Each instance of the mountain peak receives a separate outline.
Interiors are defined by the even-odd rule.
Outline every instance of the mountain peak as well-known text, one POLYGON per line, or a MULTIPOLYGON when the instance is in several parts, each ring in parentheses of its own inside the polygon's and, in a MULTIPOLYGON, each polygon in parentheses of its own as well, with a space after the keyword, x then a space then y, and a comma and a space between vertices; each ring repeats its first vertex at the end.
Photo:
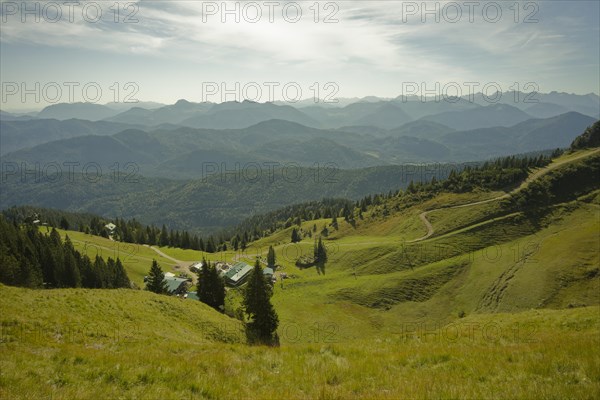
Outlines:
POLYGON ((299 123, 287 120, 281 119, 271 119, 269 120, 261 121, 247 128, 248 129, 263 129, 267 128, 278 129, 282 129, 284 128, 289 129, 312 130, 313 128, 308 127, 299 123))

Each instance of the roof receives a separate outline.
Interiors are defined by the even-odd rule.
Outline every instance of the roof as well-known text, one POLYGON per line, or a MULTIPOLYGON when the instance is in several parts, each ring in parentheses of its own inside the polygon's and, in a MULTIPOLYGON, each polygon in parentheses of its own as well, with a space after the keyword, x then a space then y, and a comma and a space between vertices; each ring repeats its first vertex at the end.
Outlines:
POLYGON ((116 227, 116 225, 112 223, 109 223, 105 225, 105 229, 106 228, 110 230, 114 230, 116 227))
POLYGON ((252 271, 253 267, 243 262, 238 262, 231 267, 225 274, 225 278, 230 281, 234 285, 239 283, 252 271))
POLYGON ((246 267, 248 267, 253 268, 247 264, 243 262, 238 262, 234 264, 225 272, 225 277, 230 278, 237 274, 238 272, 242 270, 246 267))
POLYGON ((274 273, 273 269, 269 267, 267 267, 263 269, 263 274, 266 275, 273 275, 274 273))
POLYGON ((167 291, 169 292, 173 292, 177 290, 184 282, 187 282, 187 279, 174 277, 165 277, 164 282, 166 282, 167 286, 167 291))
POLYGON ((193 291, 195 292, 188 292, 186 296, 186 299, 199 300, 199 298, 197 292, 193 291))
POLYGON ((203 267, 203 263, 202 262, 198 262, 191 265, 190 265, 189 269, 193 271, 195 269, 199 270, 203 267))

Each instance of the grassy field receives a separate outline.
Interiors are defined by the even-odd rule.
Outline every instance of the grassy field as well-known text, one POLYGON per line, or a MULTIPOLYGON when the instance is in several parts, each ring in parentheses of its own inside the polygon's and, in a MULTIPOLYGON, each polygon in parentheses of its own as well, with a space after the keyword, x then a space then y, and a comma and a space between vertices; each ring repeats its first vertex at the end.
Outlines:
POLYGON ((258 398, 321 399, 374 398, 594 398, 600 389, 600 357, 595 350, 600 344, 600 310, 597 306, 564 310, 539 310, 508 314, 481 314, 469 316, 450 325, 406 323, 394 331, 343 341, 334 331, 314 326, 293 334, 311 336, 313 343, 286 344, 279 348, 252 347, 239 343, 243 338, 235 321, 220 315, 197 302, 175 299, 139 291, 56 290, 45 292, 0 286, 0 303, 3 310, 12 310, 2 315, 0 395, 4 398, 96 399, 100 398, 197 399, 258 398))
MULTIPOLYGON (((247 347, 239 322, 191 300, 182 300, 135 290, 64 290, 36 291, 0 286, 1 325, 0 390, 1 398, 196 398, 200 399, 243 398, 337 399, 360 398, 597 398, 600 392, 600 227, 600 189, 572 201, 553 205, 540 217, 533 218, 517 210, 504 211, 496 201, 457 209, 442 208, 500 197, 503 192, 444 194, 406 209, 395 199, 368 211, 352 225, 340 219, 337 230, 326 220, 302 222, 304 232, 328 226, 330 233, 324 240, 330 257, 324 269, 295 267, 299 255, 312 255, 314 236, 291 245, 291 227, 251 244, 243 253, 231 251, 214 254, 170 248, 158 249, 176 260, 189 262, 201 259, 254 262, 257 256, 265 257, 269 245, 275 248, 279 270, 291 278, 276 283, 272 300, 279 317, 280 348, 247 347), (411 242, 427 233, 419 214, 431 210, 429 216, 436 233, 425 241, 411 242)), ((131 278, 139 285, 154 258, 167 270, 174 270, 175 262, 144 246, 125 247, 110 240, 68 231, 73 243, 89 255, 120 256, 131 278)), ((229 290, 225 305, 229 316, 240 312, 241 291, 229 290)), ((578 157, 568 153, 560 159, 564 162, 578 157)))
MULTIPOLYGON (((68 235, 76 250, 83 254, 87 254, 92 260, 98 255, 104 258, 112 257, 113 258, 119 257, 121 259, 130 279, 139 287, 143 287, 143 277, 148 274, 153 258, 157 261, 165 272, 169 271, 175 273, 181 270, 174 267, 178 264, 170 259, 163 257, 149 247, 142 245, 118 242, 105 238, 75 231, 66 231, 57 229, 63 238, 68 235)), ((188 252, 187 250, 173 249, 176 254, 188 252)), ((196 252, 199 258, 189 260, 192 261, 197 261, 202 259, 202 253, 196 252)), ((43 232, 47 229, 43 227, 39 229, 43 232)))
MULTIPOLYGON (((446 323, 456 320, 459 313, 524 311, 531 308, 550 307, 556 308, 600 304, 600 277, 596 234, 600 229, 597 201, 587 202, 577 201, 556 208, 547 227, 537 227, 519 215, 480 222, 449 234, 444 234, 419 243, 407 244, 406 239, 421 235, 415 230, 403 235, 388 235, 390 228, 374 229, 380 225, 379 220, 367 217, 354 227, 340 220, 340 230, 334 231, 327 240, 330 260, 323 272, 313 268, 299 269, 294 264, 299 254, 312 254, 313 242, 309 237, 296 244, 288 243, 290 228, 253 244, 243 253, 229 252, 206 255, 209 259, 230 261, 239 258, 252 264, 257 254, 265 256, 268 245, 274 245, 281 271, 293 277, 276 284, 273 300, 283 325, 291 324, 280 329, 281 342, 288 343, 295 324, 325 327, 345 340, 396 329, 399 324, 415 320, 433 320, 446 323)), ((138 246, 138 250, 125 265, 131 277, 139 283, 147 271, 151 259, 156 258, 167 271, 174 262, 163 258, 147 247, 138 246)), ((119 244, 104 239, 69 231, 70 238, 75 241, 92 243, 103 250, 119 244)), ((419 210, 415 208, 402 211, 389 218, 407 227, 417 224, 419 210)), ((186 260, 200 260, 206 254, 190 250, 160 248, 169 256, 186 260)), ((472 221, 480 221, 482 207, 494 207, 493 202, 473 207, 472 221)), ((463 217, 445 219, 453 224, 460 219, 462 225, 468 225, 469 218, 463 209, 457 209, 463 217)), ((240 303, 231 299, 229 311, 233 316, 240 303)), ((311 340, 305 335, 291 336, 293 342, 311 340)), ((230 291, 229 298, 239 297, 236 291, 230 291)), ((433 221, 444 228, 444 220, 433 221)), ((317 221, 318 228, 329 221, 317 221)), ((309 230, 313 224, 305 223, 304 229, 309 230)))

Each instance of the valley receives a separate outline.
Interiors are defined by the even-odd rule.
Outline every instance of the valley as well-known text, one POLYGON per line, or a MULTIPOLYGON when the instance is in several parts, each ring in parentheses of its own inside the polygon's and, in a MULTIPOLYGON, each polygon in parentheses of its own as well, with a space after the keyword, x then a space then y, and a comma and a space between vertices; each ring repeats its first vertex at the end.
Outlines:
MULTIPOLYGON (((490 391, 506 397, 552 396, 589 397, 599 389, 600 357, 585 349, 596 348, 600 341, 600 280, 597 232, 600 228, 600 188, 595 189, 549 205, 542 215, 528 216, 521 211, 503 208, 502 201, 518 192, 442 194, 407 208, 393 208, 399 197, 369 208, 353 225, 341 220, 325 239, 329 258, 324 270, 295 266, 296 258, 313 250, 310 238, 289 244, 291 226, 250 244, 245 250, 208 253, 164 247, 154 251, 144 246, 124 244, 74 231, 64 231, 81 250, 120 255, 131 279, 141 286, 150 259, 157 259, 166 271, 179 272, 175 260, 244 260, 251 263, 256 256, 265 257, 269 245, 275 249, 279 272, 286 272, 289 279, 280 279, 274 286, 273 303, 279 315, 280 348, 247 347, 240 322, 234 318, 239 301, 236 288, 228 291, 225 316, 197 302, 132 290, 59 289, 39 291, 1 286, 2 309, 12 311, 2 319, 2 370, 14 372, 16 365, 27 364, 23 374, 5 373, 2 388, 5 396, 102 397, 120 396, 133 397, 159 393, 165 398, 196 397, 269 396, 274 385, 289 398, 438 397, 485 397, 490 391), (427 210, 433 233, 424 238, 423 210, 427 210), (32 384, 43 370, 54 371, 40 384, 32 384), (226 385, 232 372, 239 376, 235 385, 226 385), (43 313, 33 304, 46 303, 43 313), (392 211, 387 216, 381 213, 384 207, 392 211), (387 369, 376 367, 383 362, 387 369)), ((532 172, 520 189, 560 173, 573 173, 569 167, 600 164, 597 148, 565 154, 546 167, 532 172)), ((330 225, 330 219, 302 221, 301 230, 330 225)))
POLYGON ((383 1, 191 1, 69 2, 1 0, 0 11, 0 400, 267 400, 447 400, 600 399, 600 1, 439 2, 383 1))

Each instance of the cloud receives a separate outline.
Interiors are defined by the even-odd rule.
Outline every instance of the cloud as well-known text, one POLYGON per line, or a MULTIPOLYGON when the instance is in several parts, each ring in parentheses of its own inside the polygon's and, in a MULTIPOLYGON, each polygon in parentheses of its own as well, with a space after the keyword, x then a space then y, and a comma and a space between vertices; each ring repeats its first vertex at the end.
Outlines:
MULTIPOLYGON (((115 24, 113 2, 102 2, 102 20, 96 23, 86 22, 76 10, 74 23, 63 20, 57 23, 21 23, 18 16, 8 16, 9 20, 3 23, 1 41, 12 45, 53 47, 73 51, 98 52, 130 57, 145 56, 181 65, 196 65, 207 71, 217 71, 225 75, 244 72, 250 74, 279 75, 288 72, 309 77, 315 75, 334 76, 351 84, 353 77, 360 76, 385 87, 385 81, 475 81, 518 80, 523 74, 541 80, 550 76, 554 78, 561 69, 567 80, 566 66, 575 63, 582 65, 598 65, 598 34, 597 3, 577 2, 577 12, 567 11, 555 2, 540 2, 536 15, 539 23, 514 23, 513 4, 502 3, 502 18, 495 23, 476 9, 471 19, 464 6, 458 23, 446 22, 457 18, 456 9, 444 8, 446 3, 429 2, 427 8, 439 4, 440 12, 436 15, 414 12, 409 5, 421 7, 422 2, 368 1, 320 2, 317 24, 313 2, 298 2, 302 8, 302 18, 296 23, 287 22, 282 13, 283 7, 290 2, 282 2, 274 10, 274 22, 269 22, 269 10, 260 0, 262 18, 254 24, 242 18, 237 23, 231 14, 226 15, 227 22, 222 23, 222 13, 212 14, 207 2, 189 1, 138 1, 139 10, 133 16, 140 22, 126 23, 122 21, 134 8, 122 9, 115 24), (337 19, 338 23, 323 23, 327 16, 337 19)), ((245 2, 230 2, 226 4, 230 11, 238 3, 241 10, 245 2)), ((520 20, 526 15, 525 3, 521 2, 520 20)), ((296 15, 290 7, 288 20, 296 15)), ((255 15, 247 8, 250 18, 255 15)), ((222 1, 215 3, 222 8, 222 1)))

